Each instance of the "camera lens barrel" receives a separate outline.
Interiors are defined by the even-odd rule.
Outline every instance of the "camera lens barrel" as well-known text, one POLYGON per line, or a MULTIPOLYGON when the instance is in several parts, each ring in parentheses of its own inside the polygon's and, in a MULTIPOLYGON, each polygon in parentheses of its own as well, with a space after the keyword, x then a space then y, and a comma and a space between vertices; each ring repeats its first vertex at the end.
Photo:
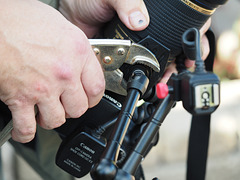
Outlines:
POLYGON ((219 5, 223 4, 228 0, 164 0, 144 0, 145 4, 148 10, 150 18, 150 24, 145 30, 141 31, 132 31, 123 25, 118 18, 109 23, 104 30, 103 35, 106 38, 129 39, 136 43, 148 36, 150 36, 162 44, 170 50, 170 57, 174 57, 178 55, 182 52, 181 41, 181 37, 183 33, 186 30, 193 27, 200 29, 214 12, 219 5))
POLYGON ((198 5, 204 7, 202 8, 211 9, 216 8, 220 5, 222 5, 226 3, 228 1, 226 0, 191 0, 192 2, 198 5))

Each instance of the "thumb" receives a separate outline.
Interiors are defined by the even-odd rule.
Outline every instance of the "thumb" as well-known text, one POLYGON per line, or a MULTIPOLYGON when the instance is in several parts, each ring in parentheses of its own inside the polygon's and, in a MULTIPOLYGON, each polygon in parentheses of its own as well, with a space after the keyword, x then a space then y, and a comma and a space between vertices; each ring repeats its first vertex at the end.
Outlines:
POLYGON ((135 31, 139 31, 145 29, 148 25, 150 20, 149 19, 149 15, 146 7, 143 1, 144 0, 130 0, 132 1, 126 0, 107 0, 109 5, 113 7, 116 11, 121 21, 130 29, 135 31))

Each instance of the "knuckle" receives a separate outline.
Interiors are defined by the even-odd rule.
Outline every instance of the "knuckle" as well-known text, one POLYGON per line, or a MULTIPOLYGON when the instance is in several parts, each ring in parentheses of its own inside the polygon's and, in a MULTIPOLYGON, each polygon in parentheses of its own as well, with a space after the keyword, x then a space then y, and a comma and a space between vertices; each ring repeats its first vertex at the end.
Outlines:
POLYGON ((52 130, 52 129, 60 127, 61 125, 65 123, 66 119, 65 118, 54 116, 56 117, 51 120, 46 120, 48 121, 44 120, 40 120, 39 125, 43 128, 48 130, 52 130))
POLYGON ((7 100, 6 101, 5 103, 9 106, 9 108, 15 109, 13 108, 23 107, 28 104, 29 100, 26 96, 18 95, 19 96, 14 96, 14 97, 7 100))
POLYGON ((80 107, 79 109, 75 111, 68 115, 72 116, 70 117, 73 118, 78 118, 84 114, 87 110, 88 108, 88 104, 84 104, 86 105, 81 105, 81 109, 80 107))
POLYGON ((76 93, 78 91, 79 91, 80 84, 79 81, 73 81, 73 80, 69 82, 67 87, 66 88, 69 92, 76 93))
POLYGON ((70 66, 70 62, 69 64, 65 63, 57 62, 59 63, 54 64, 54 68, 55 76, 58 78, 56 79, 65 80, 69 80, 73 78, 73 72, 71 67, 70 66))
POLYGON ((29 137, 30 137, 34 136, 36 129, 35 127, 25 127, 20 129, 19 129, 17 133, 20 135, 18 136, 22 136, 21 137, 29 139, 29 137))
POLYGON ((98 81, 93 84, 93 88, 91 88, 89 89, 89 93, 88 93, 90 97, 95 97, 100 95, 104 95, 103 94, 105 90, 105 81, 98 81))
POLYGON ((35 82, 33 90, 34 89, 36 93, 37 91, 37 94, 50 94, 50 86, 45 83, 42 83, 38 81, 39 82, 35 82))
POLYGON ((73 48, 71 49, 74 54, 80 56, 78 55, 87 54, 90 49, 90 43, 89 42, 85 34, 81 31, 77 30, 72 33, 72 38, 69 39, 70 43, 71 43, 73 48), (88 47, 87 45, 88 45, 89 45, 88 47))
POLYGON ((29 137, 22 137, 18 136, 16 137, 12 136, 12 139, 15 141, 22 143, 27 143, 31 141, 34 137, 35 136, 29 136, 31 137, 27 136, 29 137))
POLYGON ((51 126, 52 129, 57 128, 64 124, 66 121, 66 119, 64 118, 59 118, 61 119, 57 119, 59 120, 57 121, 53 124, 51 126))
POLYGON ((31 91, 23 92, 25 93, 21 92, 17 93, 13 96, 9 98, 5 101, 6 104, 13 109, 17 108, 23 108, 31 104, 35 103, 39 101, 41 97, 46 96, 44 97, 49 97, 51 94, 50 87, 41 83, 35 83, 34 85, 33 83, 32 89, 31 91))

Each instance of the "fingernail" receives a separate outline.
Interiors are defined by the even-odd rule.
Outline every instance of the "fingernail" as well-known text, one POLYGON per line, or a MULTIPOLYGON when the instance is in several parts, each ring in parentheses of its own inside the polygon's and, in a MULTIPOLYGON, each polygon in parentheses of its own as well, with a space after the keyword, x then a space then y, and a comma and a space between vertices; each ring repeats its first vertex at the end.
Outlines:
POLYGON ((136 11, 132 13, 131 13, 129 17, 129 20, 132 27, 137 28, 141 27, 145 25, 147 21, 145 16, 140 11, 136 11))

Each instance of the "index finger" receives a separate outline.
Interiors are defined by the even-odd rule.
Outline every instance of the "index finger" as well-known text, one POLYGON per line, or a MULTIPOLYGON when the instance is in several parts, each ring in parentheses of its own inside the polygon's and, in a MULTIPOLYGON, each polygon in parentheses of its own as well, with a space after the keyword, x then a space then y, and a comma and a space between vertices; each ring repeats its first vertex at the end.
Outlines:
POLYGON ((200 30, 200 35, 203 36, 207 31, 210 27, 211 25, 211 18, 209 18, 200 30))
POLYGON ((88 101, 89 107, 93 107, 94 106, 99 102, 103 95, 105 88, 105 81, 103 71, 100 64, 92 50, 89 53, 88 60, 84 67, 81 75, 81 79, 82 85, 86 94, 88 98, 88 101))

